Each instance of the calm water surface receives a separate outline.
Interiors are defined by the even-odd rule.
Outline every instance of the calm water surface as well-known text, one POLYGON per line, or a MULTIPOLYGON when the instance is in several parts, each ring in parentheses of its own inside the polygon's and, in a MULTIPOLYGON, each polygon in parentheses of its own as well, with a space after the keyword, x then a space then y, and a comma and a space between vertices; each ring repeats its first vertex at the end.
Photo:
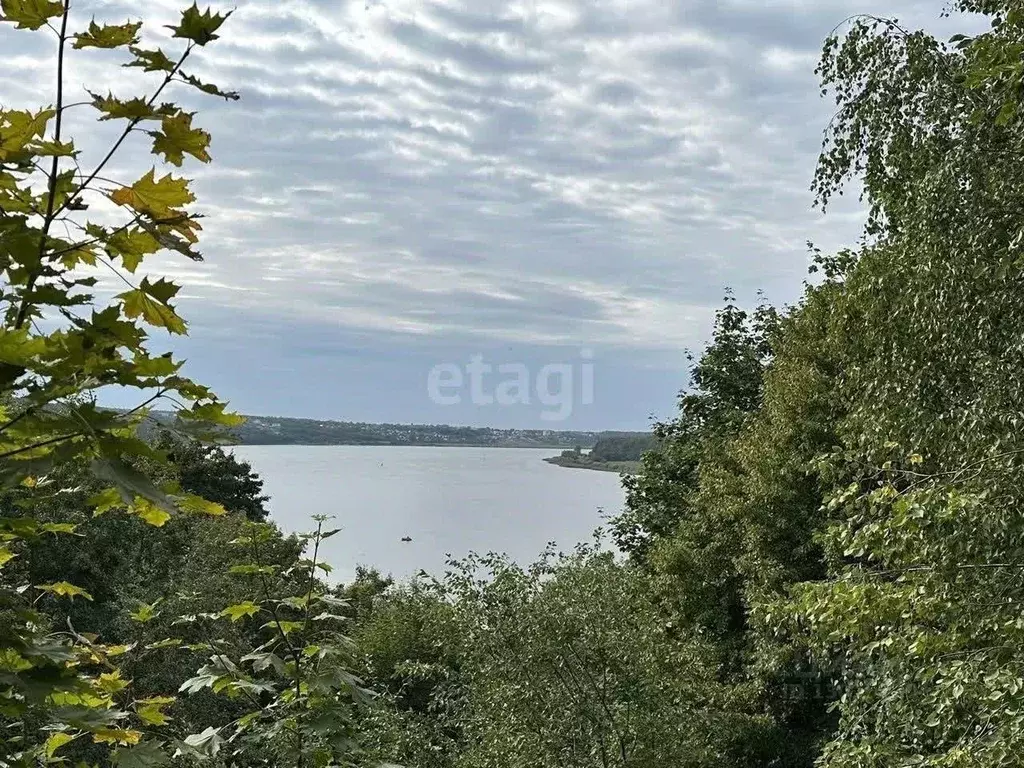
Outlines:
POLYGON ((354 572, 356 564, 373 565, 400 578, 423 570, 440 575, 448 553, 460 558, 469 552, 504 552, 520 562, 531 562, 550 541, 565 549, 587 539, 605 516, 620 512, 624 498, 619 476, 613 473, 559 468, 542 460, 558 452, 550 450, 483 448, 244 446, 233 448, 235 454, 251 464, 263 479, 273 520, 287 532, 309 530, 311 515, 334 515, 332 526, 343 530, 325 543, 325 559, 335 567, 334 577, 346 581, 354 572))

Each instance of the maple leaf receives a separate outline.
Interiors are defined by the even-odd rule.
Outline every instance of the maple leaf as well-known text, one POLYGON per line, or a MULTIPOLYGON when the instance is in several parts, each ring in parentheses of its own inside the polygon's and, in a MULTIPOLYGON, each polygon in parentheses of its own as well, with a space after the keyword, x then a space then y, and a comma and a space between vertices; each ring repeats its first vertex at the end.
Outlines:
POLYGON ((10 156, 21 151, 32 141, 44 134, 48 122, 56 113, 51 108, 35 113, 17 110, 0 110, 0 161, 6 160, 10 156))
POLYGON ((111 756, 111 764, 116 768, 158 768, 168 763, 171 758, 162 750, 163 742, 145 741, 131 748, 117 748, 111 756))
POLYGON ((145 278, 141 284, 146 293, 165 304, 172 298, 180 291, 180 286, 163 278, 154 282, 150 282, 145 278))
POLYGON ((219 37, 215 33, 224 22, 231 15, 231 11, 225 14, 214 14, 209 8, 201 13, 196 2, 191 7, 183 11, 180 23, 176 26, 166 25, 174 32, 173 37, 190 40, 199 45, 203 46, 219 37))
MULTIPOLYGON (((188 242, 194 244, 198 242, 198 238, 195 232, 202 230, 202 225, 196 220, 200 217, 182 214, 169 218, 160 220, 156 222, 160 227, 164 227, 168 230, 180 233, 188 242)), ((201 261, 202 257, 197 253, 185 253, 195 260, 201 261)), ((176 247, 164 244, 167 247, 173 247, 177 250, 181 250, 176 247)))
POLYGON ((115 670, 114 672, 100 674, 99 678, 95 682, 95 687, 106 693, 115 694, 123 690, 129 685, 131 681, 127 681, 121 678, 120 672, 115 670))
POLYGON ((102 243, 107 254, 112 258, 120 258, 125 267, 129 272, 134 273, 143 260, 145 256, 158 252, 162 245, 144 228, 132 228, 109 233, 105 229, 92 225, 87 225, 87 233, 102 243))
POLYGON ((141 317, 151 325, 166 328, 170 333, 183 334, 187 331, 185 323, 167 302, 178 292, 179 286, 160 278, 155 284, 144 278, 139 288, 121 294, 117 297, 122 300, 124 315, 129 318, 141 317))
POLYGON ((204 82, 197 77, 193 75, 185 73, 180 73, 182 80, 192 86, 201 91, 210 95, 218 96, 230 101, 236 101, 240 99, 240 95, 236 92, 232 91, 224 91, 214 84, 204 82))
POLYGON ((211 158, 207 150, 211 140, 210 133, 192 127, 193 114, 182 112, 176 115, 162 118, 161 132, 149 132, 154 139, 153 154, 163 154, 166 160, 176 166, 181 166, 186 153, 205 163, 211 162, 211 158))
POLYGON ((176 702, 174 697, 150 697, 136 702, 136 712, 139 718, 144 722, 150 725, 159 726, 165 725, 171 718, 162 710, 166 707, 176 702))
POLYGON ((67 582, 62 582, 50 584, 37 585, 37 589, 59 596, 69 597, 73 600, 75 596, 80 596, 90 601, 93 600, 92 596, 83 589, 67 582))
POLYGON ((137 353, 132 361, 134 372, 141 377, 165 377, 177 373, 183 363, 174 361, 170 353, 155 357, 137 353))
POLYGON ((228 513, 222 504, 209 501, 197 495, 190 494, 175 500, 177 504, 184 512, 192 514, 198 514, 215 517, 224 515, 228 513))
MULTIPOLYGON (((192 248, 190 243, 195 243, 198 239, 192 231, 192 227, 187 224, 191 221, 188 217, 184 217, 185 226, 180 223, 161 222, 154 224, 144 221, 140 221, 141 227, 157 242, 158 246, 181 253, 194 261, 203 261, 203 256, 197 251, 192 248), (182 231, 188 235, 188 241, 175 234, 173 230, 182 231)), ((199 225, 195 222, 194 229, 201 229, 199 225)))
POLYGON ((220 402, 198 404, 189 410, 180 411, 178 415, 181 419, 206 422, 223 426, 235 427, 245 423, 244 417, 226 411, 227 404, 220 402))
POLYGON ((45 742, 44 748, 47 758, 53 758, 56 752, 62 747, 74 740, 77 736, 74 734, 59 731, 52 734, 45 742))
POLYGON ((127 100, 118 99, 110 93, 106 96, 97 93, 89 92, 92 99, 92 106, 104 114, 99 119, 103 121, 115 119, 126 119, 136 121, 161 119, 166 116, 174 114, 177 110, 172 104, 164 104, 159 107, 152 106, 146 99, 138 97, 127 100))
POLYGON ((87 500, 87 504, 94 507, 94 516, 98 517, 113 509, 123 507, 124 503, 122 496, 115 488, 109 488, 99 493, 94 495, 87 500))
POLYGON ((31 144, 31 150, 40 156, 57 157, 73 157, 79 154, 72 141, 65 142, 47 141, 38 141, 31 144))
POLYGON ((129 614, 131 619, 139 623, 147 623, 159 616, 159 612, 156 610, 156 606, 159 601, 158 599, 157 603, 149 604, 142 603, 139 608, 129 614))
POLYGON ((93 734, 93 741, 96 743, 102 743, 119 744, 125 746, 134 745, 139 743, 143 735, 141 732, 133 730, 117 728, 102 728, 97 730, 93 734))
POLYGON ((136 57, 133 61, 122 65, 125 67, 141 67, 146 72, 162 71, 167 72, 173 72, 175 68, 175 63, 169 59, 165 53, 160 49, 152 50, 145 49, 135 46, 130 46, 129 51, 136 57))
POLYGON ((64 11, 62 3, 56 0, 0 0, 1 21, 14 22, 19 29, 25 29, 36 30, 45 25, 50 18, 58 17, 62 15, 64 11))
POLYGON ((75 42, 73 46, 76 49, 91 47, 110 49, 138 43, 138 33, 142 25, 141 22, 134 23, 128 22, 122 25, 98 25, 93 19, 87 32, 75 35, 75 42))
POLYGON ((138 497, 129 511, 137 516, 145 522, 150 525, 157 528, 162 527, 171 519, 171 515, 159 507, 145 499, 138 497))
POLYGON ((40 530, 45 533, 51 533, 55 535, 66 534, 72 535, 76 533, 78 527, 76 524, 66 523, 46 523, 41 526, 40 530))
POLYGON ((242 603, 230 606, 224 609, 220 615, 230 618, 232 622, 236 622, 246 617, 250 617, 256 615, 260 610, 260 606, 250 601, 247 601, 242 603))
POLYGON ((85 245, 69 249, 60 255, 60 261, 66 268, 71 269, 80 263, 84 263, 92 266, 96 266, 96 254, 92 246, 85 245))
POLYGON ((169 174, 158 180, 155 177, 155 169, 151 169, 148 173, 129 187, 123 187, 111 193, 109 198, 118 205, 130 207, 139 212, 157 218, 173 218, 176 214, 175 207, 193 202, 195 197, 188 189, 188 179, 175 179, 169 174))

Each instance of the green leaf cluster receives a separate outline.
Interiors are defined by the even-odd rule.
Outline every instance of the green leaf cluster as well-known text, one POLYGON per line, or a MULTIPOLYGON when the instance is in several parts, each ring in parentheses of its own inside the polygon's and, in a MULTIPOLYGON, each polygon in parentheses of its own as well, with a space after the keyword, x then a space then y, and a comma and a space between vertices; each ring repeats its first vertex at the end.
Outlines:
MULTIPOLYGON (((128 631, 129 625, 164 631, 180 601, 169 600, 167 574, 180 559, 181 530, 230 516, 217 498, 217 484, 202 472, 225 478, 234 469, 226 457, 195 449, 183 437, 173 444, 184 464, 176 468, 172 444, 159 445, 151 438, 155 424, 183 433, 239 423, 209 389, 189 379, 173 355, 149 353, 152 331, 185 334, 187 327, 174 302, 181 286, 146 272, 151 256, 167 250, 197 261, 200 226, 188 180, 144 167, 138 180, 124 185, 107 180, 109 166, 147 121, 160 127, 152 132, 154 157, 182 167, 185 156, 210 163, 210 135, 193 125, 194 115, 168 100, 176 87, 232 97, 182 70, 195 48, 212 43, 227 16, 193 6, 182 13, 173 35, 184 44, 178 52, 141 49, 142 21, 91 21, 80 31, 72 4, 47 0, 1 0, 0 44, 24 30, 54 37, 55 101, 42 109, 0 107, 0 570, 0 664, 4 668, 0 685, 0 763, 12 766, 62 763, 152 765, 215 756, 219 743, 206 726, 174 736, 175 687, 159 677, 179 667, 166 656, 180 648, 209 645, 209 640, 128 631), (67 97, 78 56, 117 57, 154 75, 148 92, 126 96, 92 94, 91 102, 72 105, 67 97), (92 158, 80 152, 68 132, 70 110, 93 110, 102 121, 120 121, 109 150, 92 158), (138 394, 138 405, 124 412, 101 408, 96 401, 111 386, 138 394), (103 540, 107 572, 123 575, 118 583, 97 575, 98 542, 103 540), (156 423, 150 409, 161 402, 182 416, 156 423), (93 209, 112 200, 122 213, 119 221, 93 209), (137 569, 131 581, 117 565, 122 555, 137 569), (112 279, 128 290, 110 290, 112 279)), ((239 473, 233 490, 220 495, 228 505, 248 499, 241 515, 266 516, 252 478, 239 473)))

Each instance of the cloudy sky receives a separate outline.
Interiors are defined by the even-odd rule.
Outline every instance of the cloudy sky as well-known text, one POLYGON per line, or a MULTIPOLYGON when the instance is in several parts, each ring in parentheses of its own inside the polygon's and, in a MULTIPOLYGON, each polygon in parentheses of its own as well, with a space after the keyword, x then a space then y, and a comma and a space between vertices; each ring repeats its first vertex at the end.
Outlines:
MULTIPOLYGON (((162 257, 154 267, 182 282, 192 337, 171 345, 190 361, 188 370, 243 412, 356 420, 579 428, 645 428, 651 416, 667 417, 686 378, 685 348, 700 349, 726 286, 750 304, 760 289, 773 304, 794 301, 807 272, 806 240, 827 248, 855 242, 861 216, 853 203, 822 216, 812 209, 808 187, 830 104, 820 98, 813 71, 821 41, 842 19, 859 12, 898 15, 906 24, 936 27, 943 3, 902 0, 241 0, 221 39, 203 51, 193 71, 243 95, 237 104, 184 96, 213 137, 213 165, 188 164, 206 220, 203 265, 162 257), (485 364, 524 364, 532 379, 530 406, 473 405, 467 378, 459 405, 438 405, 428 396, 428 374, 438 364, 465 366, 477 354, 485 364), (557 425, 542 419, 535 381, 546 365, 563 365, 575 373, 573 415, 557 425), (594 403, 583 403, 584 350, 594 353, 594 403)), ((49 37, 0 27, 0 104, 23 108, 52 102, 49 37)), ((144 10, 154 44, 179 4, 168 0, 73 0, 76 18, 119 22, 144 10)), ((70 85, 135 96, 137 75, 107 65, 120 54, 90 51, 71 56, 70 85)), ((88 165, 109 139, 82 109, 76 134, 88 165)), ((128 180, 139 175, 148 141, 142 135, 110 175, 128 180)), ((480 383, 485 396, 504 378, 493 373, 480 383)))

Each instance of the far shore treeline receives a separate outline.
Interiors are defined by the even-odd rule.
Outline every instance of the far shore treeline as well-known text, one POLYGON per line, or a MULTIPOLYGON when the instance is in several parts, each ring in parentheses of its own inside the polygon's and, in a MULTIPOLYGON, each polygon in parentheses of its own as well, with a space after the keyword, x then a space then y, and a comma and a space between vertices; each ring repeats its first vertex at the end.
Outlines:
MULTIPOLYGON (((243 445, 372 446, 498 447, 513 448, 565 448, 579 446, 589 449, 606 439, 645 439, 644 433, 584 431, 562 431, 550 429, 508 429, 443 425, 388 424, 261 416, 246 416, 244 423, 224 431, 225 439, 243 445)), ((166 425, 173 424, 174 414, 154 413, 154 419, 166 425)))

